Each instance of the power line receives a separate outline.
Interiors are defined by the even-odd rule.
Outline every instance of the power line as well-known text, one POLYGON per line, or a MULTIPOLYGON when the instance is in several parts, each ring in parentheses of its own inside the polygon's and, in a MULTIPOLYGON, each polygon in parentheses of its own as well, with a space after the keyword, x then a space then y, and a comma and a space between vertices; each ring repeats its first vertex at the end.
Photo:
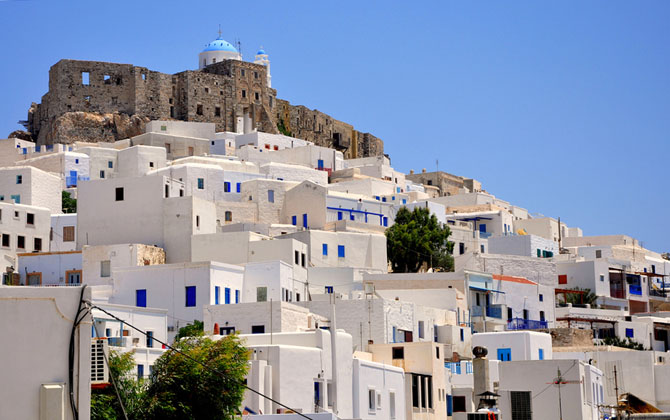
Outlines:
MULTIPOLYGON (((152 339, 156 341, 171 350, 202 366, 203 368, 211 370, 221 376, 225 376, 222 372, 194 358, 178 349, 152 336, 152 339)), ((302 417, 308 420, 312 420, 311 418, 284 404, 250 387, 246 384, 242 384, 246 389, 302 417)), ((124 323, 133 329, 147 337, 149 336, 146 332, 123 320, 91 302, 86 301, 86 304, 91 308, 97 309, 111 317, 119 321, 124 323)))

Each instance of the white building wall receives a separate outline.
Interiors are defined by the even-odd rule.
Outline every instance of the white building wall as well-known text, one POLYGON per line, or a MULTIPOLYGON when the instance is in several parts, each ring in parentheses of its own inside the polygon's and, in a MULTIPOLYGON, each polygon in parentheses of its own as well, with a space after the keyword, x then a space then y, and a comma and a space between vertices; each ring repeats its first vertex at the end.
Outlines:
POLYGON ((552 343, 550 334, 528 331, 506 331, 508 332, 478 333, 472 335, 472 346, 482 346, 488 349, 489 358, 498 358, 497 353, 498 349, 511 349, 511 361, 528 360, 540 360, 539 355, 539 350, 543 349, 543 359, 548 360, 552 359, 552 343))
POLYGON ((89 156, 89 173, 90 179, 105 179, 115 177, 116 175, 118 150, 112 148, 102 147, 86 147, 78 149, 78 152, 85 154, 89 156))
MULTIPOLYGON (((81 271, 82 267, 82 257, 80 251, 70 251, 61 253, 30 253, 18 255, 18 270, 21 280, 21 284, 25 285, 29 274, 41 276, 41 285, 64 285, 68 283, 67 271, 81 271)), ((80 276, 80 282, 85 284, 85 279, 80 276)))
POLYGON ((531 257, 538 257, 538 251, 539 249, 540 258, 548 252, 551 252, 551 255, 558 256, 558 243, 533 234, 528 235, 519 235, 493 236, 488 239, 488 252, 492 254, 498 254, 515 255, 531 257))
POLYGON ((117 172, 117 177, 136 177, 145 175, 149 172, 166 166, 166 153, 163 147, 142 146, 135 146, 120 150, 117 156, 118 167, 117 172))
POLYGON ((19 204, 23 204, 48 208, 53 214, 62 212, 62 182, 61 177, 33 167, 25 166, 20 167, 0 168, 0 202, 4 202, 11 203, 17 200, 11 196, 18 196, 19 200, 19 204), (17 176, 21 176, 21 182, 19 185, 17 176))
POLYGON ((51 219, 50 212, 47 208, 16 204, 0 203, 0 268, 4 272, 6 267, 11 266, 15 268, 18 267, 17 253, 35 252, 36 239, 41 239, 41 252, 48 251, 50 226, 51 219), (28 222, 28 214, 34 215, 34 224, 29 226, 28 222), (19 237, 24 237, 24 247, 19 249, 19 237), (7 245, 3 247, 3 243, 7 245))
POLYGON ((77 218, 77 214, 51 214, 51 226, 52 232, 49 251, 54 252, 71 251, 76 250, 76 240, 77 218), (75 235, 73 240, 65 241, 65 228, 70 229, 74 229, 75 235))
POLYGON ((376 419, 388 419, 405 420, 405 375, 402 369, 392 366, 359 359, 353 359, 353 418, 369 420, 376 419), (375 404, 375 410, 369 410, 369 398, 370 390, 374 390, 381 405, 375 404))
MULTIPOLYGON (((62 410, 62 420, 73 420, 74 416, 69 405, 68 391, 69 377, 68 359, 70 339, 73 326, 72 317, 77 313, 81 298, 91 300, 91 289, 85 289, 83 295, 80 287, 45 287, 0 287, 0 332, 5 339, 11 337, 11 345, 0 346, 0 358, 4 360, 0 380, 0 419, 36 419, 54 415, 54 412, 40 412, 40 387, 44 384, 62 384, 62 394, 55 409, 62 410)), ((85 314, 75 333, 74 346, 75 350, 73 372, 75 380, 73 387, 80 420, 90 419, 91 359, 91 316, 85 314)))

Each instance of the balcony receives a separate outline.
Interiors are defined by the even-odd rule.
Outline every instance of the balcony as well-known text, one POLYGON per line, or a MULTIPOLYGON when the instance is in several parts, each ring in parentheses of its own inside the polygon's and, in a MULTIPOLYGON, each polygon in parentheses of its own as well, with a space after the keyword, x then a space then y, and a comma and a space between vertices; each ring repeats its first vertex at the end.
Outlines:
POLYGON ((549 327, 547 321, 530 320, 521 318, 514 318, 509 320, 508 321, 507 330, 528 330, 545 329, 549 327))
POLYGON ((65 177, 66 181, 66 187, 68 188, 77 186, 78 181, 86 181, 90 180, 90 177, 80 176, 67 176, 65 177))
POLYGON ((493 235, 490 233, 479 231, 479 237, 482 239, 487 239, 491 237, 493 235))
POLYGON ((486 316, 492 318, 502 319, 502 307, 498 305, 495 305, 486 307, 479 306, 475 306, 471 308, 471 317, 482 317, 485 312, 486 316), (484 310, 485 307, 485 311, 484 310))
POLYGON ((629 284, 629 294, 631 295, 642 296, 642 289, 640 285, 629 284))
POLYGON ((127 345, 127 337, 108 337, 107 340, 108 340, 108 344, 109 346, 118 347, 126 347, 127 345))

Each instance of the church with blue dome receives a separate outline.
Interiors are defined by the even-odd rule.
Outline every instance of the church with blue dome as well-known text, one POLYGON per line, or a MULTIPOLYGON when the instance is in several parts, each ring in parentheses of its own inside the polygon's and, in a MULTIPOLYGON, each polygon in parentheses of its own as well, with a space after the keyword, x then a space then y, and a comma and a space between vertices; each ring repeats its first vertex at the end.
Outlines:
POLYGON ((226 60, 242 60, 242 57, 238 50, 230 43, 222 38, 220 30, 219 32, 219 36, 214 40, 207 44, 199 55, 199 69, 202 69, 208 65, 214 64, 226 60))

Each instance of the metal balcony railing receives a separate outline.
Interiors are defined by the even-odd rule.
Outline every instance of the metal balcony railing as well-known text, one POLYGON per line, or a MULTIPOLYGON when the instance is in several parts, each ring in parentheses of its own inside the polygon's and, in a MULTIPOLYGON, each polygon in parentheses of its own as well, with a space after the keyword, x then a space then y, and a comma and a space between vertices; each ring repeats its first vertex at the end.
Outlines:
POLYGON ((502 306, 490 306, 486 307, 480 306, 474 306, 471 310, 471 316, 476 317, 481 317, 485 313, 487 317, 502 319, 502 306))
POLYGON ((531 320, 520 318, 514 318, 509 320, 508 321, 507 330, 528 330, 545 329, 549 327, 547 321, 531 320))

